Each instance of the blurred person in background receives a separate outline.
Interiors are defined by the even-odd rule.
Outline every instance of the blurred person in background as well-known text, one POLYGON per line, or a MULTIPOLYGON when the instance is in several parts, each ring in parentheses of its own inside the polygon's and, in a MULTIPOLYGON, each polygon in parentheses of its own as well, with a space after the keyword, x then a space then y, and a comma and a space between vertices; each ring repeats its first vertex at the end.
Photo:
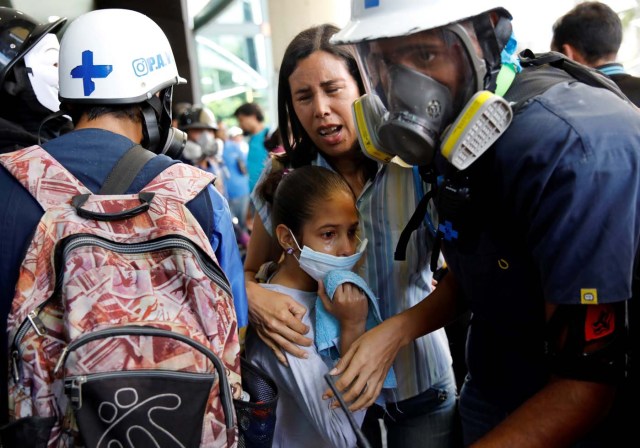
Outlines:
POLYGON ((237 219, 238 225, 244 230, 246 230, 246 217, 249 200, 249 179, 247 167, 247 153, 243 150, 240 142, 230 136, 229 132, 233 129, 234 137, 240 134, 240 140, 242 140, 242 132, 239 128, 226 130, 223 123, 218 122, 218 135, 223 141, 224 146, 222 156, 228 175, 226 182, 226 187, 229 205, 233 216, 237 219))
POLYGON ((198 146, 191 145, 187 145, 183 153, 182 157, 192 164, 215 175, 216 177, 214 184, 217 190, 228 199, 225 183, 227 176, 226 168, 218 155, 222 150, 222 141, 216 138, 216 134, 218 127, 214 114, 207 108, 201 105, 194 105, 182 111, 178 119, 178 128, 187 133, 188 141, 196 144, 198 146))
POLYGON ((249 191, 253 191, 267 160, 268 152, 265 147, 265 141, 270 129, 264 125, 264 114, 260 106, 255 103, 245 103, 236 109, 234 115, 238 121, 239 126, 245 135, 249 137, 249 147, 247 157, 247 163, 249 178, 249 191))
POLYGON ((640 78, 628 74, 622 64, 616 61, 623 36, 623 30, 622 23, 617 13, 607 5, 603 3, 590 1, 579 4, 557 20, 553 26, 553 36, 550 49, 563 53, 569 58, 584 65, 598 70, 608 76, 619 86, 622 91, 636 106, 640 106, 640 78))

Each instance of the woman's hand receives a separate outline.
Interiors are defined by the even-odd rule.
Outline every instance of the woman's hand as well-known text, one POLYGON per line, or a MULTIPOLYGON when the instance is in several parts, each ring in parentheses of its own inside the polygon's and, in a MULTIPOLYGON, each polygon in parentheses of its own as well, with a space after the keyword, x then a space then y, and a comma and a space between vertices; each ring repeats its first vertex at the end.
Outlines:
POLYGON ((312 340, 304 336, 309 330, 308 326, 302 323, 302 318, 308 310, 290 297, 290 296, 263 288, 256 283, 247 282, 247 292, 249 304, 249 319, 260 337, 272 350, 279 361, 288 366, 283 350, 298 358, 305 358, 309 355, 298 346, 311 346, 312 340))
POLYGON ((244 266, 245 270, 245 284, 247 293, 249 309, 249 319, 259 336, 272 351, 280 362, 288 365, 283 350, 298 358, 307 358, 306 352, 298 346, 311 346, 312 340, 304 336, 310 329, 301 321, 307 309, 287 295, 265 289, 258 284, 255 278, 255 274, 265 262, 278 260, 282 252, 280 246, 274 241, 266 230, 258 212, 254 218, 254 225, 244 266))

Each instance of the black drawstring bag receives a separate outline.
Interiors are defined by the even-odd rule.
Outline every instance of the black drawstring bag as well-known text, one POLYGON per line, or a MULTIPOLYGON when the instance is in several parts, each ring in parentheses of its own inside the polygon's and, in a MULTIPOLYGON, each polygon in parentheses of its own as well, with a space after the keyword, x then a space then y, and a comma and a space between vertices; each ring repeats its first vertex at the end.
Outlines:
POLYGON ((250 401, 245 401, 234 399, 234 403, 239 431, 238 448, 270 448, 272 445, 276 422, 276 410, 278 398, 277 386, 271 378, 262 370, 256 366, 251 364, 245 359, 241 357, 241 373, 243 389, 250 395, 250 401))

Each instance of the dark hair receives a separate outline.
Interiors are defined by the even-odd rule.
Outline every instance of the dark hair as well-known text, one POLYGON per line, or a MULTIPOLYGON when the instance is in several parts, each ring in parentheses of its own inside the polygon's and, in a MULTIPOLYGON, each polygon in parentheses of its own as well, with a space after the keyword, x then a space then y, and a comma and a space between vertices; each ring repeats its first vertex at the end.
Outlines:
POLYGON ((117 118, 130 120, 136 123, 143 123, 143 118, 141 109, 139 104, 109 105, 104 105, 69 103, 63 103, 62 109, 70 115, 74 124, 77 124, 84 114, 90 122, 104 115, 111 114, 117 118))
POLYGON ((355 206, 355 195, 348 184, 341 175, 326 168, 318 166, 307 165, 293 170, 284 170, 272 171, 258 187, 258 194, 262 196, 264 200, 271 203, 272 207, 271 215, 273 230, 280 224, 286 225, 294 234, 298 238, 305 222, 311 219, 318 203, 328 200, 332 194, 338 191, 346 192, 353 197, 355 206))
POLYGON ((293 167, 297 167, 310 164, 315 158, 317 154, 317 149, 294 113, 289 78, 297 67, 299 62, 317 51, 324 51, 341 59, 345 64, 349 72, 358 85, 360 93, 364 93, 364 86, 354 56, 348 47, 330 44, 329 40, 332 35, 339 31, 339 27, 329 24, 325 24, 309 28, 299 33, 289 44, 284 54, 279 74, 278 89, 278 121, 282 141, 290 163, 293 167))
POLYGON ((577 5, 571 10, 557 20, 553 26, 553 37, 551 47, 560 51, 563 44, 569 44, 579 51, 589 64, 593 64, 603 58, 615 57, 621 44, 623 35, 621 21, 617 14, 608 6, 599 2, 585 2, 577 5))
POLYGON ((263 112, 261 108, 258 104, 254 103, 245 103, 240 106, 235 110, 234 115, 236 118, 240 115, 247 116, 255 116, 259 122, 264 122, 264 116, 263 112))
POLYGON ((280 133, 277 127, 272 133, 265 138, 264 143, 265 148, 270 152, 276 149, 280 146, 282 146, 282 141, 280 133))

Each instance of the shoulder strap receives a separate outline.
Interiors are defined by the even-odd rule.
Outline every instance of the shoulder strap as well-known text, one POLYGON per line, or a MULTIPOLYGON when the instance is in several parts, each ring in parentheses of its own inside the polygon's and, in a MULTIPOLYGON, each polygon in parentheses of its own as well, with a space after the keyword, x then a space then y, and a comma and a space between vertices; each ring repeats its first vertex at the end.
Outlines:
POLYGON ((183 163, 175 163, 164 170, 142 189, 142 192, 152 192, 179 202, 185 204, 194 198, 205 188, 215 180, 215 176, 208 172, 199 168, 183 163))
POLYGON ((551 52, 535 54, 530 50, 524 50, 519 55, 520 61, 523 71, 516 76, 515 81, 506 93, 504 98, 516 104, 516 108, 527 100, 543 93, 554 85, 568 81, 578 81, 594 87, 603 88, 611 91, 625 101, 630 102, 616 84, 605 75, 594 69, 585 66, 569 59, 563 54, 556 52, 551 52))
POLYGON ((35 145, 10 153, 0 155, 0 162, 31 194, 39 203, 45 211, 54 206, 58 206, 62 203, 68 203, 75 195, 91 193, 88 189, 72 174, 40 146, 35 145))
POLYGON ((113 195, 124 194, 129 188, 139 173, 149 160, 151 160, 156 155, 137 144, 129 149, 119 160, 108 175, 98 194, 103 195, 113 195))

